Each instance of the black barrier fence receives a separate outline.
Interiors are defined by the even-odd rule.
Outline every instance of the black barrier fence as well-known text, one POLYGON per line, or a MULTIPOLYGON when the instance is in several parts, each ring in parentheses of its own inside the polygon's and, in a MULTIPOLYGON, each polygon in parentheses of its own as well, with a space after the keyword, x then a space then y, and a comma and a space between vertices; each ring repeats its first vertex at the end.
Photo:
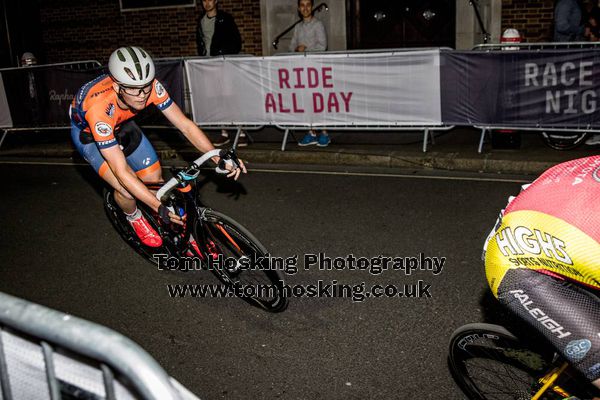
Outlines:
POLYGON ((599 100, 600 78, 600 50, 582 50, 503 51, 485 52, 446 52, 442 53, 441 72, 442 119, 445 123, 459 125, 486 125, 531 128, 560 128, 589 129, 600 128, 599 100))
MULTIPOLYGON (((95 62, 74 63, 6 69, 0 70, 12 123, 12 128, 27 128, 69 126, 68 108, 74 97, 81 86, 100 75, 106 73, 106 68, 95 62)), ((157 60, 156 65, 156 71, 157 77, 166 88, 174 102, 184 108, 183 60, 175 60, 163 61, 157 60)), ((167 124, 161 114, 150 110, 139 117, 145 121, 157 124, 167 124)))
MULTIPOLYGON (((447 126, 510 127, 527 129, 582 130, 600 130, 599 98, 600 82, 600 49, 543 49, 512 51, 462 51, 442 50, 439 55, 441 123, 447 126)), ((96 62, 91 65, 80 63, 19 68, 0 70, 10 117, 9 123, 0 120, 0 126, 11 128, 28 128, 68 126, 68 107, 79 87, 106 70, 96 62)), ((156 60, 158 78, 167 89, 174 101, 187 113, 186 92, 188 86, 184 77, 184 59, 156 60)), ((139 115, 144 125, 169 125, 162 115, 154 110, 139 115)), ((208 93, 192 93, 196 96, 211 98, 208 93)))
MULTIPOLYGON (((187 113, 185 100, 184 65, 183 59, 175 59, 171 60, 158 60, 155 62, 157 79, 161 82, 169 94, 172 100, 185 112, 187 113)), ((141 112, 137 119, 140 124, 162 126, 172 126, 158 109, 151 107, 141 112)))

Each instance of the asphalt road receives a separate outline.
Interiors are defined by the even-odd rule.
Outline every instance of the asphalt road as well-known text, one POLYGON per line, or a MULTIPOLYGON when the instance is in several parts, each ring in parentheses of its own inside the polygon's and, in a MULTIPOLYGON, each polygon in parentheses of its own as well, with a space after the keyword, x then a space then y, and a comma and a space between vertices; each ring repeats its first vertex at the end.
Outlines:
POLYGON ((435 276, 430 270, 408 274, 396 269, 377 274, 356 270, 324 271, 315 266, 285 276, 289 285, 310 285, 321 281, 358 285, 429 285, 430 298, 368 298, 358 303, 349 298, 292 298, 287 312, 271 315, 236 299, 171 299, 166 284, 189 282, 218 283, 208 271, 191 275, 160 272, 123 243, 104 215, 98 181, 87 167, 0 164, 3 188, 0 198, 0 290, 107 326, 132 338, 150 353, 169 373, 203 399, 462 399, 446 367, 447 344, 453 330, 465 323, 495 319, 496 305, 488 294, 480 255, 483 242, 508 196, 517 193, 521 183, 494 181, 499 176, 472 175, 468 181, 450 173, 436 178, 409 172, 410 177, 252 171, 237 184, 209 178, 202 190, 204 202, 241 222, 255 234, 274 255, 289 256, 323 252, 329 257, 363 256, 424 257, 446 258, 441 272, 435 276))

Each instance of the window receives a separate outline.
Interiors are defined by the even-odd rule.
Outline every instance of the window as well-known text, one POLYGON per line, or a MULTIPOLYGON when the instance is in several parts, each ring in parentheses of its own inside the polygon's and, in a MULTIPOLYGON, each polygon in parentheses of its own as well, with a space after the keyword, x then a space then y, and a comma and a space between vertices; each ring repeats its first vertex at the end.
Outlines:
POLYGON ((122 12, 127 11, 133 11, 147 9, 165 8, 182 7, 195 7, 196 3, 196 0, 120 0, 120 7, 122 12))

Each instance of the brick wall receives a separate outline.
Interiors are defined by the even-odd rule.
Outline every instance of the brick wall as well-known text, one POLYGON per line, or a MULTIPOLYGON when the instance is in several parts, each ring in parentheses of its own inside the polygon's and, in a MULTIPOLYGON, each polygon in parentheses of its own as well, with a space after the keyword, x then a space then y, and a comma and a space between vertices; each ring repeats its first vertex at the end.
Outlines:
MULTIPOLYGON (((138 45, 149 51, 155 57, 196 56, 195 30, 197 18, 201 9, 201 0, 197 0, 197 7, 120 12, 118 0, 46 0, 40 3, 40 12, 44 46, 48 63, 90 59, 95 59, 105 64, 110 54, 115 48, 125 45, 138 45)), ((243 42, 242 52, 262 56, 260 9, 256 0, 223 0, 220 5, 221 9, 232 14, 240 30, 243 42)))
POLYGON ((547 42, 552 41, 553 31, 553 16, 554 0, 542 0, 538 1, 524 0, 502 0, 502 31, 508 28, 517 28, 525 42, 547 42))

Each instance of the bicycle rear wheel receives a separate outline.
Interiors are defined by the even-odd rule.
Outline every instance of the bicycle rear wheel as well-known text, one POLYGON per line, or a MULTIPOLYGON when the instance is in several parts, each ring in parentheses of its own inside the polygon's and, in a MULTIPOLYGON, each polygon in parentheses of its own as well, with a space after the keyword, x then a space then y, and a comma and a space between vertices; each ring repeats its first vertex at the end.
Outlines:
MULTIPOLYGON (((542 386, 540 381, 554 366, 553 361, 554 351, 534 348, 524 343, 504 328, 496 325, 475 323, 463 326, 453 333, 450 343, 448 361, 454 379, 469 399, 486 400, 529 400, 542 386)), ((568 370, 559 377, 552 389, 548 389, 541 399, 546 400, 554 400, 563 399, 569 395, 589 399, 592 387, 568 370)))
POLYGON ((575 148, 582 144, 586 139, 589 133, 585 132, 545 132, 544 130, 541 134, 544 141, 546 145, 553 149, 562 151, 563 150, 570 150, 575 148))
MULTIPOLYGON (((229 260, 235 263, 245 258, 249 261, 259 259, 268 253, 264 246, 246 229, 234 220, 223 214, 206 208, 196 223, 194 231, 196 239, 208 258, 210 254, 214 260, 221 254, 223 260, 229 260)), ((282 288, 283 280, 279 271, 261 267, 257 268, 234 266, 230 269, 221 264, 220 266, 210 268, 217 278, 230 287, 235 285, 239 287, 246 287, 244 294, 241 298, 250 303, 257 305, 270 312, 282 312, 288 307, 288 300, 283 294, 282 288)))

